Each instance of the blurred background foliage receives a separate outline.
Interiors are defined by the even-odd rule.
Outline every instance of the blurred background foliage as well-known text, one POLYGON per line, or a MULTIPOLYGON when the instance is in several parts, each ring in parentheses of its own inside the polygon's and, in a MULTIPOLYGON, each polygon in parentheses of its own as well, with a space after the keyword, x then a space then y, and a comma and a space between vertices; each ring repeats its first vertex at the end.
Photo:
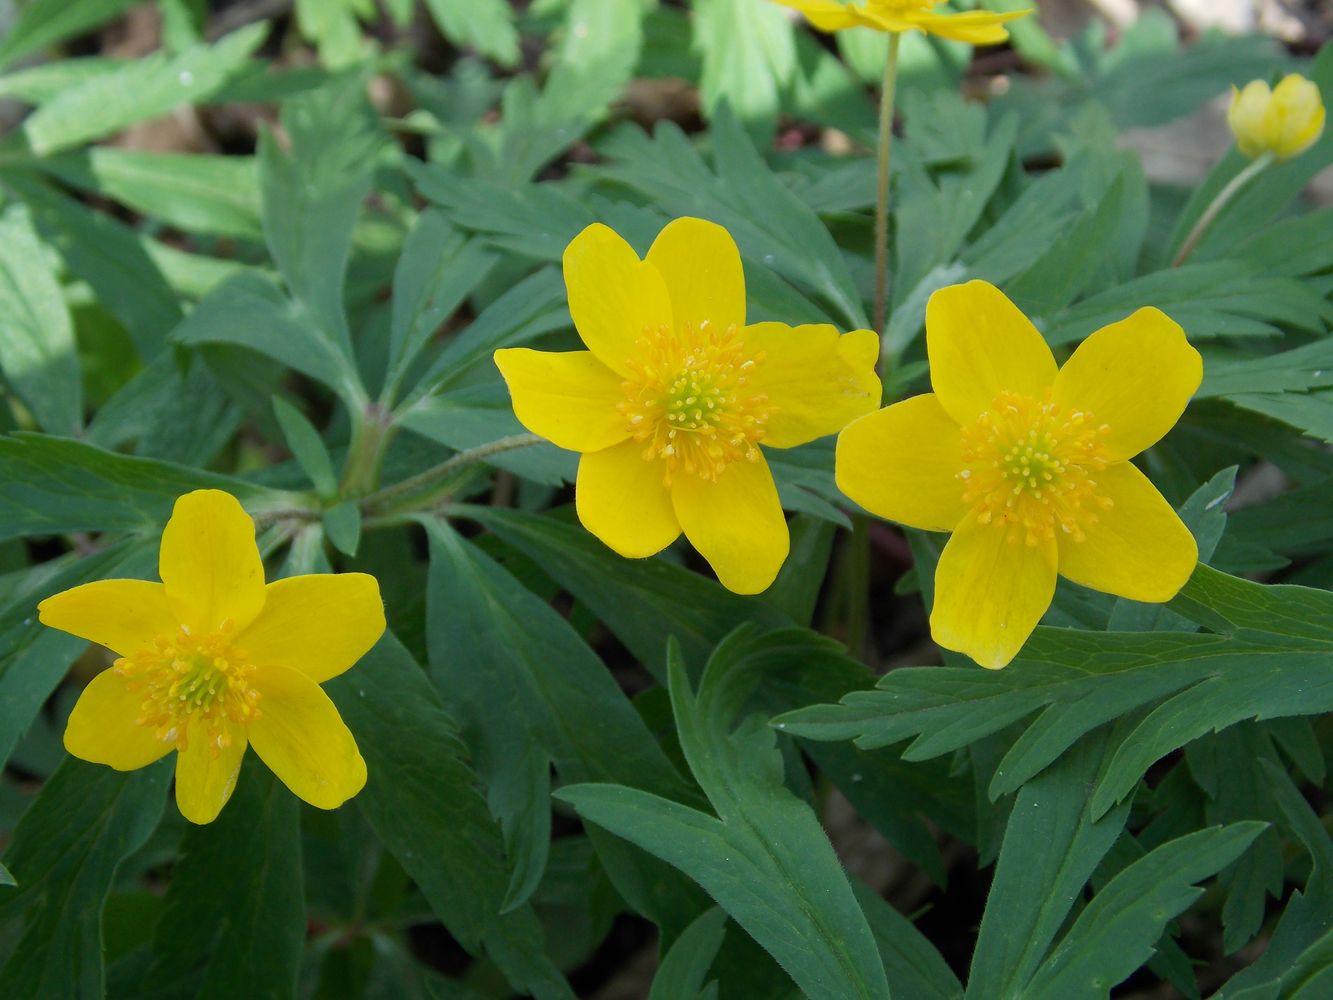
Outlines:
POLYGON ((925 387, 922 315, 931 291, 975 276, 1002 285, 1060 352, 1144 303, 1170 312, 1205 354, 1206 381, 1181 426, 1146 458, 1146 468, 1195 532, 1207 567, 1168 609, 1132 605, 1066 584, 1026 653, 1003 673, 986 673, 930 645, 923 607, 940 539, 859 518, 833 486, 828 439, 772 459, 792 524, 793 558, 768 594, 744 599, 721 590, 683 548, 642 564, 618 559, 579 529, 568 508, 574 457, 544 443, 439 475, 448 457, 519 432, 490 351, 511 345, 575 346, 557 263, 568 239, 593 220, 608 223, 643 252, 667 218, 695 214, 727 225, 744 255, 752 318, 864 327, 870 287, 875 104, 882 36, 819 36, 764 0, 157 0, 0 2, 0 364, 7 401, 0 415, 0 994, 16 997, 723 997, 993 997, 1202 996, 1315 999, 1333 993, 1333 854, 1324 784, 1333 700, 1333 216, 1327 202, 1333 137, 1263 176, 1224 212, 1183 268, 1167 266, 1195 219, 1244 162, 1227 144, 1219 102, 1233 84, 1300 70, 1333 98, 1328 4, 1045 2, 1001 50, 905 37, 895 188, 887 399, 925 387), (366 792, 335 814, 303 808, 261 768, 245 767, 235 799, 213 826, 189 828, 169 804, 162 765, 127 775, 68 759, 59 740, 72 699, 108 656, 33 621, 38 599, 92 578, 152 575, 157 538, 176 495, 201 485, 229 489, 255 517, 274 575, 338 566, 379 576, 393 633, 330 689, 371 767, 366 792))

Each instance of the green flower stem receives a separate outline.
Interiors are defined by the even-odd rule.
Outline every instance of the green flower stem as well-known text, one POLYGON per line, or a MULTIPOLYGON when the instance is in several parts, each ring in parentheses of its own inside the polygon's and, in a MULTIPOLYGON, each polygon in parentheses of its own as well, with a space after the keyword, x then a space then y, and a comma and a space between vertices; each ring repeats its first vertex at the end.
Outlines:
POLYGON ((385 451, 395 429, 392 417, 388 410, 376 403, 368 403, 357 415, 339 493, 344 498, 362 497, 372 492, 378 484, 385 451))
POLYGON ((1248 183, 1276 161, 1271 153, 1265 153, 1253 161, 1233 178, 1217 195, 1202 214, 1188 235, 1172 263, 1172 267, 1179 267, 1190 256, 1200 239, 1223 209, 1248 183))
POLYGON ((410 509, 422 509, 433 505, 439 500, 430 489, 447 481, 459 472, 477 463, 501 453, 541 443, 544 439, 536 435, 527 433, 509 436, 456 454, 448 460, 407 479, 366 496, 362 501, 362 510, 368 513, 385 513, 396 509, 395 501, 411 498, 410 509))
POLYGON ((875 297, 873 319, 875 333, 882 336, 886 323, 888 260, 888 220, 890 189, 890 165, 892 149, 892 133, 901 36, 899 32, 890 32, 887 58, 884 73, 879 116, 878 175, 875 225, 875 297))
POLYGON ((870 557, 869 518, 862 514, 852 514, 853 527, 845 550, 842 570, 845 575, 847 600, 846 645, 853 656, 867 663, 871 662, 873 646, 870 631, 870 557))

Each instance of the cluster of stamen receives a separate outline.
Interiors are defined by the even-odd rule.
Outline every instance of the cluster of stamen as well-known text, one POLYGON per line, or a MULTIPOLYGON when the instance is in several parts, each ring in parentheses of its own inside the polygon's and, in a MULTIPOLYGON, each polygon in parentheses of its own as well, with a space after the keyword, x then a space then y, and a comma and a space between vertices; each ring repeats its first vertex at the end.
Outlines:
POLYGON ((136 724, 151 728, 157 738, 185 751, 192 723, 195 737, 203 735, 214 759, 231 743, 228 723, 242 725, 260 717, 260 693, 248 681, 255 669, 244 652, 232 644, 234 630, 228 621, 218 631, 196 636, 183 626, 175 635, 158 637, 150 647, 115 661, 112 669, 125 679, 128 691, 143 696, 136 724))
POLYGON ((680 472, 714 481, 732 462, 759 460, 758 445, 776 408, 770 405, 766 394, 754 391, 749 384, 754 371, 764 360, 764 352, 749 352, 736 326, 720 329, 706 320, 697 327, 687 324, 677 330, 666 326, 645 329, 630 364, 630 377, 623 384, 625 399, 618 405, 632 437, 644 445, 643 459, 662 462, 664 481, 668 486, 680 472))
POLYGON ((1085 538, 1085 529, 1098 521, 1099 511, 1110 509, 1113 500, 1099 493, 1097 476, 1108 464, 1105 441, 1109 428, 1084 411, 1065 412, 1046 395, 1039 399, 1003 391, 962 435, 963 470, 959 472, 964 502, 973 508, 980 523, 1005 526, 1010 541, 1024 540, 1030 547, 1055 538, 1057 529, 1077 543, 1085 538))

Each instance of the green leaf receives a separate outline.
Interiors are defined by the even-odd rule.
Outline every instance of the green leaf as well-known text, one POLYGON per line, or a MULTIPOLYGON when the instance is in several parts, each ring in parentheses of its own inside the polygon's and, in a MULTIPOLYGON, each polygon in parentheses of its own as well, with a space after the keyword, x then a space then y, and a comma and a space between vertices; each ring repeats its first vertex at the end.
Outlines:
POLYGON ((322 519, 323 527, 330 542, 340 551, 349 556, 355 556, 359 548, 362 528, 362 520, 360 508, 353 501, 344 501, 324 511, 322 519))
POLYGON ((713 581, 662 559, 628 560, 619 557, 577 525, 562 520, 499 507, 468 507, 466 513, 537 563, 562 586, 590 608, 650 671, 665 681, 665 650, 670 637, 679 642, 686 662, 703 663, 714 647, 742 621, 778 627, 792 622, 765 602, 733 594, 713 581), (623 599, 628 592, 635 595, 633 602, 623 599))
POLYGON ((87 150, 42 159, 41 169, 84 191, 112 199, 141 214, 187 232, 259 241, 263 237, 256 161, 252 157, 142 152, 98 146, 87 150))
POLYGON ((15 887, 17 883, 4 865, 0 863, 0 887, 15 887))
POLYGON ((1263 823, 1249 822, 1200 830, 1164 844, 1117 875, 1093 898, 1023 992, 1026 997, 1060 997, 1064 1000, 1098 1000, 1152 956, 1153 948, 1168 921, 1191 905, 1204 891, 1193 886, 1233 862, 1265 828, 1263 823))
POLYGON ((188 827, 172 875, 152 945, 152 963, 144 983, 145 997, 190 995, 203 1000, 227 1000, 238 997, 294 997, 306 934, 306 918, 302 876, 299 802, 264 766, 251 755, 243 768, 235 793, 214 823, 188 827))
POLYGON ((196 45, 175 56, 160 52, 137 59, 59 93, 25 120, 21 131, 29 147, 38 155, 46 155, 107 136, 139 121, 159 117, 180 106, 204 101, 242 67, 268 34, 268 23, 257 23, 233 32, 214 45, 196 45))
POLYGON ((101 305, 124 325, 142 359, 151 360, 162 350, 169 332, 180 322, 183 314, 178 296, 149 252, 151 242, 108 214, 93 211, 33 175, 10 171, 3 176, 3 184, 27 204, 39 234, 62 254, 71 274, 88 282, 101 305))
POLYGON ((542 1000, 573 1000, 573 992, 546 956, 542 931, 530 907, 499 915, 509 879, 503 863, 502 834, 477 787, 477 777, 467 762, 468 752, 433 686, 400 642, 390 633, 351 670, 328 682, 326 688, 352 732, 368 765, 369 783, 354 801, 385 845, 421 889, 436 914, 462 946, 474 953, 484 948, 519 992, 528 992, 542 1000))
POLYGON ((21 7, 16 21, 12 23, 0 45, 0 66, 6 66, 26 56, 55 45, 63 40, 86 32, 114 18, 133 4, 136 0, 33 0, 21 7))
POLYGON ((1019 790, 1011 811, 970 968, 968 997, 1019 996, 1033 976, 1093 872, 1120 835, 1130 812, 1127 803, 1095 821, 1091 814, 1089 792, 1106 760, 1106 737, 1093 736, 1078 743, 1049 768, 1019 790))
POLYGON ((444 322, 490 273, 497 259, 496 255, 486 250, 479 240, 468 238, 457 230, 443 213, 433 208, 421 213, 405 242, 394 274, 388 374, 385 381, 391 388, 390 399, 405 376, 408 368, 444 322))
POLYGON ((780 109, 780 99, 797 65, 792 23, 785 12, 766 0, 693 0, 695 43, 702 56, 701 93, 705 109, 712 115, 724 101, 742 122, 760 125, 771 133, 780 109))
POLYGON ((682 130, 666 120, 658 124, 653 140, 631 131, 620 132, 603 147, 613 162, 600 172, 637 190, 673 215, 690 215, 710 219, 727 227, 745 257, 773 270, 797 287, 819 298, 843 328, 864 327, 867 321, 860 293, 841 251, 820 219, 771 172, 732 113, 721 107, 713 124, 715 170, 709 169, 682 130))
POLYGON ((858 879, 853 879, 852 886, 878 946, 886 977, 891 985, 894 1000, 963 1000, 963 988, 939 952, 911 921, 858 879))
POLYGON ((575 122, 601 117, 613 102, 619 98, 638 64, 643 41, 643 19, 653 0, 571 0, 554 53, 554 63, 546 79, 541 99, 542 110, 552 119, 575 122))
POLYGON ((1155 633, 1107 633, 1039 627, 1020 655, 1005 671, 980 672, 973 668, 902 668, 884 677, 874 691, 850 693, 839 706, 816 706, 781 717, 789 733, 815 740, 853 739, 867 750, 916 736, 903 755, 906 760, 927 759, 964 747, 1039 712, 1000 761, 989 789, 992 799, 1011 791, 1052 763, 1081 735, 1131 710, 1167 698, 1119 747, 1096 792, 1093 813, 1099 817, 1131 790, 1153 760, 1196 737, 1247 718, 1313 714, 1333 709, 1333 626, 1333 594, 1301 587, 1267 587, 1238 580, 1202 565, 1170 608, 1187 617, 1230 634, 1155 633))
POLYGON ((653 978, 648 1000, 694 1000, 704 987, 704 980, 723 942, 727 915, 724 910, 715 907, 704 912, 687 927, 665 953, 653 978))
POLYGON ((238 479, 158 461, 116 454, 73 440, 30 434, 18 434, 0 439, 0 540, 24 536, 89 532, 158 533, 166 522, 177 497, 194 489, 213 488, 231 492, 255 515, 295 502, 295 497, 238 479))
POLYGON ((448 38, 461 46, 474 48, 480 53, 507 67, 515 66, 519 59, 518 34, 514 26, 512 8, 502 0, 474 0, 466 5, 460 5, 450 0, 426 0, 426 5, 442 33, 448 38))
POLYGON ((428 396, 453 386, 477 365, 487 363, 496 349, 527 343, 546 333, 572 325, 566 304, 563 282, 558 272, 552 269, 544 269, 524 279, 494 301, 441 351, 398 410, 403 416, 428 396))
POLYGON ((129 773, 68 758, 58 769, 20 821, 4 859, 20 885, 16 891, 0 893, 0 920, 8 920, 21 911, 27 914, 26 928, 13 954, 0 971, 0 979, 10 995, 29 997, 102 997, 104 990, 102 910, 120 862, 144 843, 160 821, 172 766, 166 760, 129 773))
POLYGON ((273 396, 272 401, 273 409, 289 449, 321 497, 332 497, 337 491, 336 474, 326 446, 320 434, 303 413, 280 396, 273 396))
POLYGON ((237 344, 266 355, 327 385, 352 407, 366 397, 359 375, 349 355, 327 337, 304 308, 286 296, 269 278, 254 270, 244 270, 229 278, 207 296, 175 330, 172 337, 175 342, 188 345, 211 344, 237 344))
POLYGON ((57 434, 76 434, 82 425, 81 376, 71 320, 48 248, 38 239, 27 213, 20 207, 10 207, 0 218, 0 371, 46 431, 57 434))
POLYGON ((774 746, 775 735, 761 716, 750 715, 735 728, 732 723, 759 679, 747 656, 755 632, 741 631, 718 647, 705 671, 698 695, 692 693, 677 647, 669 658, 670 689, 681 745, 692 771, 719 817, 715 817, 652 794, 618 785, 590 784, 561 788, 556 797, 572 804, 587 822, 597 824, 657 855, 698 881, 775 959, 812 1000, 889 997, 889 990, 873 937, 835 854, 811 808, 783 786, 783 759, 774 746))

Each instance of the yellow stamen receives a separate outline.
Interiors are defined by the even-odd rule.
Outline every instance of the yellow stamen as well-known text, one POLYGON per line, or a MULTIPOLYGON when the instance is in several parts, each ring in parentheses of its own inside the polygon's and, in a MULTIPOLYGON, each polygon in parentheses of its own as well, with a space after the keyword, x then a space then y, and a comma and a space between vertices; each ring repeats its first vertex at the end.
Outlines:
POLYGON ((173 743, 178 750, 188 749, 187 733, 192 723, 205 734, 211 754, 215 759, 231 741, 228 723, 242 725, 260 717, 260 693, 248 681, 255 668, 244 651, 232 645, 234 629, 228 621, 217 631, 196 637, 183 627, 175 634, 156 638, 153 647, 115 661, 113 669, 125 679, 128 691, 142 693, 141 712, 134 723, 151 728, 159 740, 173 743))
POLYGON ((677 331, 666 326, 645 330, 630 365, 631 377, 623 383, 625 400, 618 405, 632 438, 644 443, 643 459, 662 462, 664 482, 668 485, 679 472, 714 481, 733 461, 758 461, 758 445, 776 408, 769 404, 767 395, 748 388, 754 370, 765 361, 763 352, 748 352, 740 331, 734 325, 721 330, 706 321, 697 327, 687 324, 677 331))
POLYGON ((1062 412, 1047 393, 1040 399, 1003 391, 962 435, 963 470, 957 475, 963 485, 963 501, 972 507, 980 523, 1004 526, 1012 543, 1022 539, 1031 547, 1056 538, 1056 528, 1075 542, 1084 541, 1086 528, 1098 521, 1098 511, 1111 508, 1112 500, 1098 492, 1097 474, 1109 464, 1104 441, 1109 428, 1085 411, 1062 412))

